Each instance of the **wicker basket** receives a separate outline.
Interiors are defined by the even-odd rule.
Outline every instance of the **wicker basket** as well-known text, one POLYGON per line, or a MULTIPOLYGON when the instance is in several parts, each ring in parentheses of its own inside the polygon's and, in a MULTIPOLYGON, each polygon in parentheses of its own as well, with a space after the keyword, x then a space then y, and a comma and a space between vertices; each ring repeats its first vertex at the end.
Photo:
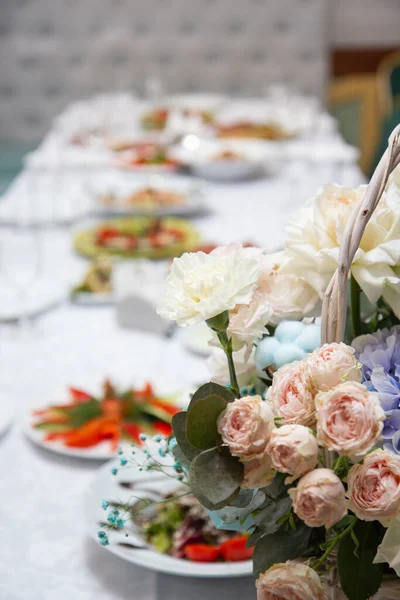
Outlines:
MULTIPOLYGON (((389 139, 388 147, 381 159, 371 179, 362 202, 353 211, 346 226, 340 249, 337 269, 332 278, 325 293, 322 310, 321 329, 322 344, 343 341, 345 329, 347 312, 347 289, 351 265, 366 227, 383 194, 390 174, 400 162, 400 124, 393 131, 389 139)), ((375 596, 375 600, 388 600, 400 597, 400 579, 390 581, 385 581, 379 593, 375 596)), ((346 598, 341 591, 338 582, 337 570, 333 568, 326 581, 329 596, 329 600, 342 600, 346 598)), ((333 452, 325 451, 325 461, 327 466, 331 467, 336 456, 333 452)))

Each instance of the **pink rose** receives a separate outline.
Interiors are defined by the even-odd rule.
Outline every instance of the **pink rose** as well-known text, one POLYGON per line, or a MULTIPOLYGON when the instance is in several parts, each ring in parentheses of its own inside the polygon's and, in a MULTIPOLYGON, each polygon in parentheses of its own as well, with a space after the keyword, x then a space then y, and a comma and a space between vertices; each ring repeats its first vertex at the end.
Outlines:
POLYGON ((385 414, 380 405, 378 394, 371 392, 363 385, 359 383, 348 381, 327 392, 321 392, 316 396, 317 424, 317 435, 318 441, 321 445, 342 455, 348 456, 354 460, 364 455, 373 448, 380 437, 382 431, 385 414))
POLYGON ((316 388, 321 391, 331 389, 347 380, 357 381, 361 382, 361 372, 354 354, 355 350, 351 347, 343 343, 331 343, 322 346, 307 357, 308 368, 316 388))
POLYGON ((313 470, 305 475, 300 479, 296 488, 292 488, 288 492, 293 501, 293 508, 298 517, 309 527, 319 527, 323 526, 330 528, 342 519, 347 513, 345 494, 345 490, 341 481, 334 472, 329 469, 322 468, 313 470))
POLYGON ((315 423, 315 403, 314 401, 315 391, 305 360, 297 361, 283 366, 274 374, 272 386, 268 390, 267 400, 271 402, 275 416, 280 418, 284 424, 300 424, 306 426, 313 426, 315 423))
POLYGON ((249 461, 255 458, 260 458, 264 452, 274 425, 273 416, 270 405, 259 396, 248 396, 236 400, 228 404, 226 409, 221 413, 218 419, 218 430, 222 437, 224 445, 228 446, 232 455, 240 458, 242 462, 249 461))
POLYGON ((247 489, 257 489, 265 487, 271 484, 275 475, 275 471, 272 466, 271 460, 268 454, 263 454, 260 458, 256 458, 248 462, 244 462, 244 479, 241 485, 242 488, 247 489))
POLYGON ((288 561, 288 562, 275 564, 258 578, 256 583, 257 591, 257 600, 327 600, 321 581, 318 575, 312 568, 305 564, 288 561))
POLYGON ((354 465, 350 470, 348 476, 348 507, 362 520, 370 521, 395 517, 400 512, 400 460, 388 451, 382 450, 375 450, 365 457, 363 463, 354 465))
POLYGON ((270 456, 273 468, 280 472, 289 474, 293 476, 285 481, 291 483, 296 479, 308 472, 314 469, 318 461, 318 444, 316 439, 312 432, 308 428, 301 425, 292 424, 290 425, 285 425, 272 431, 267 451, 270 456))

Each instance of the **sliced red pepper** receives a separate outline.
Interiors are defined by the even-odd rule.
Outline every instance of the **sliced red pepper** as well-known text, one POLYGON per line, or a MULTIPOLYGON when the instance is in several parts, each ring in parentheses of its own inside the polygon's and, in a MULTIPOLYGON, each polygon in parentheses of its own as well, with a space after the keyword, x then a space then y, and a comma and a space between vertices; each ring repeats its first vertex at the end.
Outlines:
POLYGON ((89 394, 82 390, 76 388, 70 387, 69 389, 69 393, 74 402, 78 403, 83 402, 89 401, 91 398, 90 394, 89 394))
POLYGON ((126 434, 134 441, 139 444, 141 443, 140 437, 141 429, 137 424, 124 422, 121 427, 122 427, 122 432, 126 434))
POLYGON ((252 557, 254 549, 253 547, 249 548, 246 548, 246 543, 248 539, 248 536, 239 536, 228 540, 220 545, 220 553, 224 560, 229 562, 242 561, 248 560, 252 557))
POLYGON ((168 423, 161 421, 157 421, 153 423, 153 426, 156 432, 163 435, 167 437, 171 435, 172 431, 172 426, 168 423))
POLYGON ((220 550, 219 546, 215 546, 204 544, 198 543, 200 544, 189 544, 184 547, 184 551, 186 558, 192 561, 197 562, 216 562, 220 555, 220 550))
POLYGON ((149 404, 166 412, 172 416, 181 411, 181 408, 180 408, 162 400, 158 398, 155 398, 149 402, 149 404))

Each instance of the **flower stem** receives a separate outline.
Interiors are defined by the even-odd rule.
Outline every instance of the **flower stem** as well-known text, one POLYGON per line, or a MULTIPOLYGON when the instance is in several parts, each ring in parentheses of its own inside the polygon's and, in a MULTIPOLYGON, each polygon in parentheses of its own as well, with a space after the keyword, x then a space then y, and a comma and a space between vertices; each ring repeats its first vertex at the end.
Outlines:
POLYGON ((353 336, 357 337, 362 334, 361 311, 361 305, 360 298, 361 290, 358 284, 353 275, 351 275, 350 285, 351 295, 351 314, 353 330, 353 336))
POLYGON ((314 570, 317 570, 325 561, 333 550, 343 538, 350 534, 358 520, 358 518, 354 517, 353 521, 338 535, 330 540, 327 544, 326 550, 322 556, 316 561, 311 565, 314 570))
POLYGON ((230 385, 233 392, 236 398, 240 398, 241 397, 239 385, 237 379, 233 358, 232 341, 228 337, 226 331, 218 331, 217 335, 221 345, 226 355, 228 363, 230 379, 230 385))

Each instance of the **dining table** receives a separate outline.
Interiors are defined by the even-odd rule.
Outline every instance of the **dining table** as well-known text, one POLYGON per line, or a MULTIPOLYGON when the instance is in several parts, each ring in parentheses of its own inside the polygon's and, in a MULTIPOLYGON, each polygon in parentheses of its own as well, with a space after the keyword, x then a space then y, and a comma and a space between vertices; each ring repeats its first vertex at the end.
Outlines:
MULTIPOLYGON (((0 439, 0 483, 2 499, 0 505, 0 599, 9 600, 219 600, 231 597, 241 600, 255 598, 254 581, 251 576, 228 579, 190 578, 154 572, 151 564, 146 568, 136 566, 110 553, 88 535, 85 508, 85 494, 102 462, 94 460, 60 455, 32 443, 25 434, 31 408, 52 402, 56 390, 95 378, 120 377, 127 381, 147 380, 183 389, 205 381, 209 376, 205 359, 187 351, 182 341, 181 331, 176 329, 168 336, 119 326, 114 305, 85 306, 70 302, 69 291, 87 267, 87 261, 74 251, 72 241, 74 233, 98 221, 98 216, 89 212, 66 220, 49 219, 34 225, 41 251, 40 277, 43 284, 60 291, 59 300, 48 310, 35 316, 29 330, 22 334, 15 322, 0 322, 0 405, 13 407, 13 423, 0 439)), ((355 161, 319 160, 315 138, 301 141, 306 150, 300 162, 288 156, 274 173, 244 181, 200 181, 208 211, 191 219, 205 241, 221 244, 233 242, 249 242, 262 246, 269 252, 283 248, 285 225, 306 200, 323 184, 331 181, 351 187, 365 183, 365 178, 355 161)), ((27 164, 0 201, 8 204, 8 215, 18 210, 22 191, 31 196, 29 213, 33 218, 40 203, 60 212, 62 199, 76 183, 88 178, 92 167, 61 165, 40 169, 27 164), (50 176, 54 184, 46 185, 50 176)), ((342 140, 335 127, 325 142, 342 140)), ((17 226, 10 220, 0 224, 0 239, 3 229, 17 226)), ((7 285, 0 266, 0 288, 7 285)))

